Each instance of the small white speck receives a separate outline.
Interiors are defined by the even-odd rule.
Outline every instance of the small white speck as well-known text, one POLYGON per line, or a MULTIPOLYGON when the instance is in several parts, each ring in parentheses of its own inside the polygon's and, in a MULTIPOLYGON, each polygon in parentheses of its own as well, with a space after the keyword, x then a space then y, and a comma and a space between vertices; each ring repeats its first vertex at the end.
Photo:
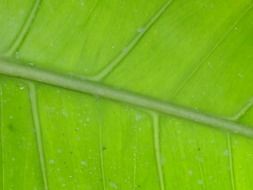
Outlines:
POLYGON ((198 179, 197 182, 199 185, 203 185, 204 183, 204 181, 202 179, 198 179))
POLYGON ((51 159, 50 161, 49 159, 49 164, 53 165, 54 163, 55 165, 55 160, 51 159))
POLYGON ((26 87, 22 85, 20 86, 19 87, 20 90, 24 90, 25 88, 26 87))
POLYGON ((20 52, 19 51, 15 52, 16 59, 17 58, 21 57, 20 56, 20 52))
POLYGON ((193 171, 192 170, 188 170, 188 175, 192 176, 193 175, 193 171))
POLYGON ((137 29, 138 34, 139 33, 144 33, 145 32, 145 28, 141 28, 143 27, 137 29))
POLYGON ((225 150, 223 153, 224 156, 229 156, 229 150, 225 150))
POLYGON ((57 153, 59 153, 59 154, 63 152, 63 150, 59 148, 57 149, 57 153))
POLYGON ((124 47, 126 48, 123 48, 122 52, 123 50, 123 53, 127 53, 129 51, 129 47, 124 47))
POLYGON ((143 119, 143 117, 140 113, 136 113, 135 116, 135 120, 138 121, 139 121, 143 119))
POLYGON ((80 0, 80 5, 83 6, 84 6, 84 1, 82 0, 80 0))
POLYGON ((244 78, 244 75, 240 73, 238 73, 238 77, 240 78, 244 78))
POLYGON ((84 160, 82 160, 81 163, 82 166, 87 166, 87 162, 84 160))
POLYGON ((116 183, 112 182, 109 183, 109 184, 111 188, 116 189, 118 189, 118 187, 116 183))

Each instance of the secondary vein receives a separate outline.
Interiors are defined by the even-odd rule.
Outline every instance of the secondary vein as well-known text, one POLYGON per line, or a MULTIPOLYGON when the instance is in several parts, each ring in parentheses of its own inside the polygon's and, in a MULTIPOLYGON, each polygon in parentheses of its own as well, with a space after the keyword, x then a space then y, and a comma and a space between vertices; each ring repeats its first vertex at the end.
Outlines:
POLYGON ((236 190, 235 176, 234 169, 233 153, 232 146, 232 138, 230 134, 227 134, 227 144, 229 155, 228 153, 229 159, 228 161, 229 163, 228 162, 229 166, 230 180, 231 186, 231 190, 236 190))
POLYGON ((13 55, 21 45, 30 29, 33 22, 38 12, 39 7, 42 1, 43 0, 35 0, 34 4, 29 15, 28 16, 26 20, 21 28, 20 32, 18 34, 11 45, 9 49, 5 54, 11 56, 9 55, 13 55))
POLYGON ((5 177, 4 160, 4 152, 3 147, 4 149, 3 145, 4 147, 3 143, 4 145, 3 129, 4 125, 3 120, 3 93, 2 86, 0 86, 0 133, 1 141, 0 139, 1 147, 1 172, 2 178, 1 176, 2 180, 1 178, 2 184, 2 189, 4 190, 5 188, 5 177))
POLYGON ((43 146, 42 137, 41 127, 38 114, 37 102, 35 85, 32 83, 30 83, 29 88, 30 101, 31 105, 33 122, 34 124, 34 128, 36 136, 36 142, 38 150, 40 167, 41 172, 44 186, 44 190, 49 190, 48 183, 46 166, 44 150, 43 146))
POLYGON ((143 37, 151 28, 161 17, 169 7, 173 0, 168 0, 149 20, 145 26, 138 31, 138 33, 122 51, 104 68, 101 72, 94 76, 89 78, 93 80, 99 81, 103 79, 109 75, 122 61, 122 60, 126 58, 129 54, 137 45, 143 37))
POLYGON ((206 55, 194 66, 193 70, 190 71, 189 75, 184 79, 182 81, 179 85, 177 89, 175 91, 173 95, 173 97, 176 97, 184 88, 196 74, 197 73, 198 73, 201 68, 207 61, 215 52, 224 42, 227 38, 232 32, 237 25, 243 20, 253 7, 253 4, 250 5, 250 6, 245 9, 228 29, 214 45, 206 55))
POLYGON ((158 177, 159 179, 160 190, 165 190, 165 186, 163 170, 162 163, 161 153, 160 140, 160 127, 159 118, 158 114, 154 113, 155 114, 152 114, 153 129, 153 133, 154 149, 156 161, 158 177))
POLYGON ((21 64, 13 63, 3 58, 0 62, 0 74, 39 82, 83 93, 85 93, 113 100, 130 104, 173 116, 185 119, 218 129, 223 130, 242 135, 248 137, 253 138, 253 129, 244 125, 238 123, 204 113, 199 112, 195 110, 178 105, 156 99, 132 92, 119 89, 92 81, 85 79, 76 78, 76 77, 59 74, 21 64))

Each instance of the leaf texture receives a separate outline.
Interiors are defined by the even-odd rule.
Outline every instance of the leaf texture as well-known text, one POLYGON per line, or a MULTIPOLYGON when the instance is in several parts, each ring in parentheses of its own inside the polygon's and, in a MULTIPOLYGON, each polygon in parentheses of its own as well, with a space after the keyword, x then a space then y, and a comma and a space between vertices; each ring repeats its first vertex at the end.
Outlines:
POLYGON ((253 46, 253 22, 252 1, 246 0, 189 0, 176 0, 132 1, 128 0, 92 1, 75 0, 71 1, 27 0, 20 2, 10 0, 0 2, 0 158, 0 190, 55 190, 59 189, 76 190, 112 190, 116 189, 129 190, 164 190, 175 189, 186 190, 211 189, 251 190, 253 185, 252 178, 253 167, 251 163, 253 156, 252 144, 253 132, 252 86, 253 78, 252 54, 253 46))

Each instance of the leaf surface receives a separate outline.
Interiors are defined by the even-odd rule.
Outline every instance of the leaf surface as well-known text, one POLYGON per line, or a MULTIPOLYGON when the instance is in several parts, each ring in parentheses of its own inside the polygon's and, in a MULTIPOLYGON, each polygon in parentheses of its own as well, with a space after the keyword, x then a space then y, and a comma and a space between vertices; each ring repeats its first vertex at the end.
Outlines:
POLYGON ((196 0, 187 1, 183 0, 171 1, 158 0, 148 1, 141 0, 135 1, 90 1, 76 0, 70 1, 28 0, 20 2, 10 0, 0 2, 0 100, 0 190, 46 190, 69 189, 101 190, 127 189, 138 190, 201 189, 215 190, 232 189, 249 190, 253 187, 252 176, 253 167, 251 163, 253 156, 252 144, 253 132, 252 86, 253 78, 252 54, 253 46, 253 21, 252 2, 248 0, 196 0))

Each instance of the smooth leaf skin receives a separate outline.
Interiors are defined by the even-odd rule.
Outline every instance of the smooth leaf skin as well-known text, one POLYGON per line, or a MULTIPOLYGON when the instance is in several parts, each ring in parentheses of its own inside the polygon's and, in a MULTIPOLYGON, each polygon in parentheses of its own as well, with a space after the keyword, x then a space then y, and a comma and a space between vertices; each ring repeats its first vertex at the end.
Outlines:
MULTIPOLYGON (((252 1, 246 0, 189 0, 166 1, 160 0, 146 1, 142 0, 106 1, 84 1, 80 0, 66 1, 29 1, 1 0, 0 5, 0 49, 1 55, 12 59, 9 64, 14 65, 18 62, 36 68, 81 78, 87 78, 109 86, 180 105, 248 126, 253 126, 252 91, 253 74, 252 57, 253 43, 253 22, 252 1)), ((190 121, 127 104, 84 93, 31 81, 9 77, 2 73, 0 80, 0 190, 56 190, 61 189, 72 190, 167 190, 171 189, 188 190, 251 190, 253 186, 253 158, 252 139, 238 134, 233 134, 225 130, 218 130, 194 121, 190 121)))

